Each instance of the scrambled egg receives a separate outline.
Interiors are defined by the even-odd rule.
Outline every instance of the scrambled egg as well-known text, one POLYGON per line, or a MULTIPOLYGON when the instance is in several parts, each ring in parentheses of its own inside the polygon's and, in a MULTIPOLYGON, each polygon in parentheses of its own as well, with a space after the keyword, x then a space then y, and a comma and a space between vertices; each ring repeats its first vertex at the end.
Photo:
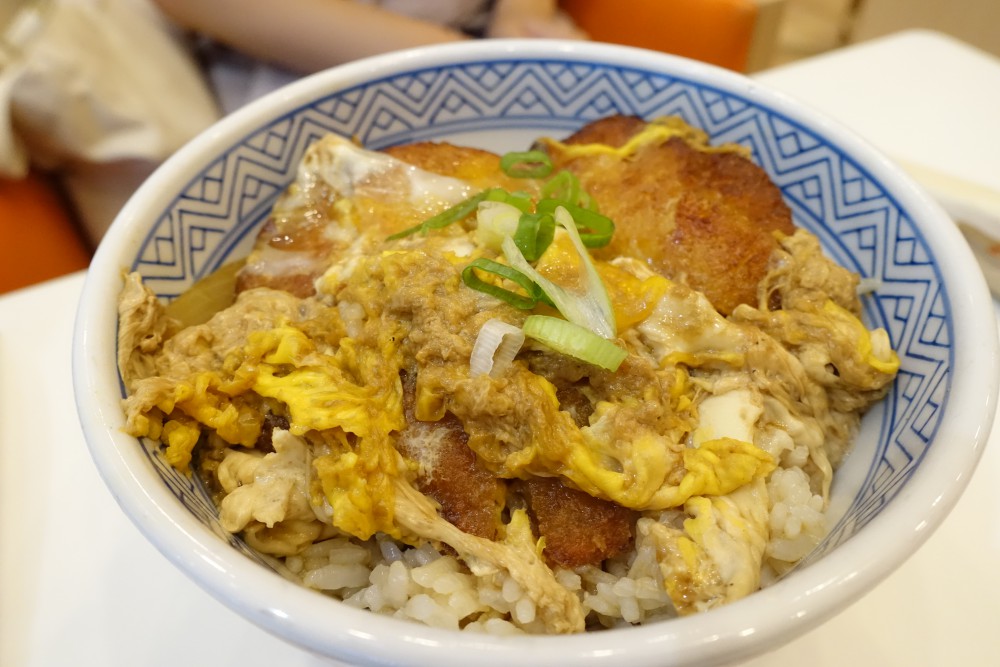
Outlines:
MULTIPOLYGON (((396 451, 396 438, 408 426, 402 375, 415 375, 414 418, 432 423, 452 414, 460 423, 477 460, 499 480, 559 477, 568 487, 637 512, 636 537, 655 546, 664 586, 679 614, 697 611, 747 595, 759 587, 769 536, 768 476, 793 457, 825 498, 835 462, 847 451, 861 411, 884 393, 899 365, 884 333, 862 325, 843 277, 820 253, 818 243, 804 231, 781 240, 781 261, 762 289, 760 302, 723 317, 704 296, 626 257, 595 263, 616 311, 617 342, 629 355, 615 373, 587 367, 533 343, 497 378, 469 376, 469 357, 479 328, 492 317, 520 326, 526 314, 462 284, 461 270, 472 258, 497 256, 457 225, 389 242, 378 228, 345 246, 318 282, 316 296, 301 298, 264 287, 245 291, 229 307, 202 323, 181 330, 135 276, 128 276, 121 301, 120 368, 130 396, 124 401, 129 433, 160 440, 169 463, 187 472, 200 445, 206 452, 202 466, 220 492, 222 524, 269 554, 287 556, 332 533, 367 540, 381 533, 413 545, 428 541, 452 547, 473 571, 504 570, 533 595, 550 631, 578 631, 585 625, 579 599, 558 585, 525 510, 513 507, 494 541, 466 534, 440 517, 436 502, 417 490, 420 467, 396 451), (560 398, 570 388, 582 395, 589 409, 581 420, 560 398)), ((536 266, 551 281, 571 285, 582 272, 565 235, 559 232, 536 266)), ((421 174, 426 191, 434 178, 421 174)))

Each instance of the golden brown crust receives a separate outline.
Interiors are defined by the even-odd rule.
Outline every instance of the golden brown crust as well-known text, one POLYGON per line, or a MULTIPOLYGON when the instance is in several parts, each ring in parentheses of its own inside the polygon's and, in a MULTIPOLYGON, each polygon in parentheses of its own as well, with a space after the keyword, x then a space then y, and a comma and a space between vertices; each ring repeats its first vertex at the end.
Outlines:
POLYGON ((324 233, 327 225, 336 224, 331 202, 317 196, 315 204, 324 205, 324 209, 309 216, 276 216, 273 212, 259 232, 252 250, 243 269, 237 274, 236 293, 259 287, 265 287, 287 291, 301 298, 315 295, 314 281, 326 270, 329 263, 328 259, 335 247, 328 234, 324 233))
MULTIPOLYGON (((556 167, 573 171, 617 227, 609 246, 595 254, 605 258, 625 253, 648 261, 655 270, 705 293, 720 312, 727 314, 740 303, 755 303, 757 285, 765 274, 771 254, 776 248, 773 231, 791 234, 794 230, 789 209, 765 172, 738 152, 700 150, 680 136, 645 145, 627 157, 612 152, 577 154, 549 147, 556 167)), ((267 285, 303 296, 314 293, 313 284, 332 250, 328 236, 314 218, 268 222, 257 239, 256 256, 266 247, 271 253, 297 253, 300 260, 295 271, 269 272, 266 262, 250 262, 240 276, 238 290, 267 285)), ((511 190, 523 189, 528 182, 507 177, 499 168, 500 157, 490 151, 440 142, 420 142, 386 148, 385 154, 435 174, 463 179, 477 189, 501 187, 511 190)), ((601 144, 619 148, 647 127, 647 122, 637 117, 613 116, 589 123, 564 141, 566 145, 601 144)), ((387 196, 374 207, 368 207, 380 225, 396 211, 401 221, 413 216, 405 196, 393 209, 390 183, 387 196)), ((401 193, 408 184, 398 183, 401 193)))
POLYGON ((628 140, 642 130, 646 125, 646 121, 636 116, 613 115, 594 121, 582 127, 563 141, 568 144, 589 144, 593 143, 604 144, 615 147, 623 146, 628 140))
POLYGON ((578 490, 568 488, 557 478, 531 478, 523 483, 523 488, 539 533, 545 540, 544 554, 550 562, 568 568, 598 564, 606 559, 622 554, 631 546, 637 513, 608 501, 598 499, 578 490))
POLYGON ((418 489, 440 503, 441 516, 464 532, 488 539, 495 539, 499 523, 500 509, 499 499, 503 497, 503 482, 479 464, 475 454, 468 446, 468 438, 457 419, 450 415, 433 426, 440 430, 436 464, 431 474, 418 480, 418 489))
MULTIPOLYGON (((556 167, 571 170, 617 226, 610 245, 596 254, 605 258, 626 253, 648 261, 659 272, 705 293, 720 312, 727 314, 740 303, 755 303, 757 285, 766 273, 769 258, 777 246, 772 231, 791 234, 794 230, 789 209, 764 171, 737 152, 706 151, 693 147, 682 138, 677 137, 644 146, 627 158, 615 153, 562 154, 557 145, 551 152, 556 167)), ((614 116, 589 124, 563 142, 570 145, 596 143, 620 148, 647 125, 635 117, 614 116)))
POLYGON ((425 453, 418 450, 419 443, 434 442, 433 464, 428 469, 422 470, 416 481, 418 489, 439 503, 441 516, 464 532, 488 539, 496 539, 506 484, 479 463, 476 455, 468 445, 468 438, 459 421, 450 413, 438 422, 418 422, 414 416, 415 384, 407 375, 403 380, 404 413, 410 425, 408 429, 433 429, 435 433, 430 437, 410 438, 404 432, 396 442, 402 455, 413 460, 426 459, 425 453))
POLYGON ((383 152, 402 161, 430 172, 467 181, 477 189, 500 187, 511 191, 524 188, 525 180, 508 178, 500 169, 500 155, 481 149, 463 146, 458 146, 445 142, 418 142, 386 148, 383 152))
MULTIPOLYGON (((239 274, 236 286, 237 292, 261 286, 288 291, 302 298, 315 294, 314 281, 321 276, 337 252, 343 250, 346 244, 336 240, 328 228, 344 224, 337 206, 339 195, 328 186, 319 184, 310 196, 310 205, 316 209, 306 214, 271 216, 260 231, 246 266, 239 274)), ((508 178, 500 169, 500 157, 488 151, 439 142, 420 142, 387 148, 383 152, 405 163, 432 173, 465 181, 474 191, 499 186, 509 190, 523 189, 526 181, 508 178)), ((406 173, 393 171, 377 180, 377 199, 368 194, 353 197, 352 213, 358 217, 347 224, 362 229, 379 228, 388 235, 422 221, 428 215, 416 209, 410 199, 410 183, 406 173)))
POLYGON ((281 229, 272 217, 265 224, 259 233, 253 251, 244 267, 237 275, 234 289, 237 294, 260 286, 285 291, 303 299, 315 294, 315 281, 325 270, 325 257, 331 250, 330 243, 319 240, 317 234, 303 229, 298 225, 289 225, 289 229, 281 229), (300 256, 294 271, 276 270, 269 260, 274 254, 295 252, 300 256))

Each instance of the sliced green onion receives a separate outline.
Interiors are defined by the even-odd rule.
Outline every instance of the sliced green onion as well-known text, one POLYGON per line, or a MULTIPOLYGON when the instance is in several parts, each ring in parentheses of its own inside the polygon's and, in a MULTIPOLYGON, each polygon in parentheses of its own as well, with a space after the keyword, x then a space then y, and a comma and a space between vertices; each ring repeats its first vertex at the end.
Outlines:
POLYGON ((501 250, 503 238, 512 237, 519 248, 528 261, 536 261, 551 243, 554 236, 555 224, 553 215, 524 212, 515 205, 498 199, 488 198, 479 204, 477 212, 477 226, 474 239, 482 246, 496 250, 501 250))
POLYGON ((559 318, 541 315, 530 315, 524 322, 523 331, 526 336, 538 341, 558 352, 614 372, 628 355, 626 351, 611 341, 601 337, 581 326, 559 318))
POLYGON ((614 314, 607 291, 587 250, 583 245, 572 218, 565 208, 560 206, 555 211, 555 222, 565 228, 581 258, 586 275, 587 287, 583 294, 574 294, 541 275, 525 258, 511 237, 503 240, 502 249, 509 265, 534 281, 565 318, 607 339, 613 338, 618 333, 614 314))
POLYGON ((527 261, 532 262, 537 261, 551 243, 554 237, 555 227, 555 220, 551 214, 525 213, 520 216, 515 232, 512 236, 515 243, 527 261))
POLYGON ((553 200, 574 206, 578 206, 589 211, 598 212, 597 202, 583 187, 576 175, 566 170, 562 170, 544 184, 540 191, 540 198, 553 200))
POLYGON ((581 199, 581 185, 578 178, 571 172, 565 170, 561 170, 544 184, 539 192, 542 199, 551 199, 563 201, 573 204, 578 204, 581 199))
POLYGON ((561 206, 571 215, 576 227, 579 231, 579 235, 584 245, 591 248, 599 248, 608 244, 614 232, 614 223, 610 218, 590 209, 561 200, 551 199, 544 199, 539 201, 536 207, 536 212, 554 213, 557 208, 561 206))
POLYGON ((518 229, 522 211, 514 205, 503 201, 488 198, 484 201, 479 203, 477 211, 477 225, 474 236, 478 244, 494 250, 499 250, 504 238, 515 235, 518 229))
POLYGON ((592 327, 591 330, 605 338, 613 338, 617 333, 617 327, 613 307, 608 292, 586 247, 574 218, 565 207, 557 207, 554 216, 556 223, 567 231, 576 250, 581 258, 586 276, 587 290, 584 296, 584 301, 587 305, 596 309, 600 312, 600 320, 604 327, 592 327))
POLYGON ((513 192, 509 192, 501 188, 493 188, 487 191, 486 201, 499 202, 505 203, 514 207, 523 213, 531 212, 533 205, 532 198, 528 193, 521 191, 513 192))
POLYGON ((540 191, 541 198, 559 200, 571 203, 579 203, 581 186, 577 177, 572 173, 566 170, 561 170, 557 174, 544 184, 540 191))
POLYGON ((543 178, 549 175, 553 168, 549 155, 543 151, 533 150, 521 152, 508 152, 501 157, 500 168, 505 174, 513 178, 543 178))
MULTIPOLYGON (((536 306, 539 301, 552 305, 549 299, 532 279, 513 267, 484 258, 478 258, 465 267, 462 273, 462 279, 466 286, 499 299, 518 309, 528 310, 536 306), (483 280, 476 274, 477 270, 492 273, 515 283, 524 289, 527 294, 520 294, 483 280)), ((506 241, 511 241, 509 236, 506 241)))
POLYGON ((496 318, 492 318, 485 323, 478 333, 470 358, 470 374, 472 378, 485 374, 495 378, 502 374, 513 361, 525 340, 525 334, 521 329, 496 318))
POLYGON ((486 190, 466 199, 419 224, 388 236, 389 241, 406 237, 418 232, 425 233, 429 230, 442 228, 464 219, 477 209, 479 203, 488 197, 492 190, 486 190))

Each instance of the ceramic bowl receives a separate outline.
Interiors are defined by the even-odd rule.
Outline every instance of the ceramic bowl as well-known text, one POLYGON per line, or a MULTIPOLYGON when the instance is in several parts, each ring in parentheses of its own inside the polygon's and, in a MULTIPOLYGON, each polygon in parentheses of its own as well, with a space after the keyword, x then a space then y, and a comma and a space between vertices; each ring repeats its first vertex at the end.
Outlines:
POLYGON ((139 529, 168 558, 209 593, 262 628, 315 653, 357 663, 430 666, 589 665, 716 665, 770 651, 846 608, 900 565, 944 519, 966 485, 989 433, 997 394, 997 340, 990 296, 971 253, 953 223, 902 171, 841 125, 740 75, 664 54, 594 43, 490 40, 399 52, 352 63, 296 82, 223 119, 172 157, 135 193, 102 241, 86 280, 75 331, 74 378, 79 413, 93 459, 118 502, 139 529), (306 146, 329 131, 357 139, 370 149, 430 138, 502 151, 522 149, 539 135, 560 136, 612 112, 650 117, 675 114, 707 132, 713 142, 742 143, 781 189, 797 223, 816 234, 831 257, 878 285, 863 301, 867 324, 886 328, 901 359, 900 373, 887 398, 866 415, 855 449, 837 474, 832 495, 833 530, 799 568, 776 584, 727 607, 662 623, 569 636, 499 637, 434 629, 358 610, 288 582, 265 565, 244 543, 219 528, 215 509, 201 485, 169 468, 155 447, 123 434, 122 385, 115 366, 116 304, 123 270, 136 271, 166 301, 214 269, 247 253, 274 200, 290 181, 306 146))

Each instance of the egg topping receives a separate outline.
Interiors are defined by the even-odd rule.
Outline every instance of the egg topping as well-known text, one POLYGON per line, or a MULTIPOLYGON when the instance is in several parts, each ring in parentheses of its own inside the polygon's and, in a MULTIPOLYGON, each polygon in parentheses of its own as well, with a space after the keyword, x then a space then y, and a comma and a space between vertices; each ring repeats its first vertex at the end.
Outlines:
MULTIPOLYGON (((364 540, 385 534, 409 544, 444 543, 465 557, 469 568, 500 567, 536 594, 552 631, 580 631, 584 619, 577 598, 558 589, 551 568, 537 564, 540 542, 518 501, 497 516, 498 541, 465 534, 437 515, 434 502, 415 490, 435 456, 430 450, 415 459, 401 455, 396 442, 408 426, 402 377, 414 377, 413 415, 422 423, 457 418, 477 463, 504 485, 536 478, 555 478, 574 490, 637 513, 636 538, 655 546, 664 587, 679 614, 700 610, 746 595, 759 587, 769 531, 768 478, 793 457, 825 499, 832 474, 831 456, 842 457, 856 428, 860 410, 882 394, 899 366, 883 331, 869 331, 837 291, 794 277, 821 265, 830 284, 841 279, 818 254, 818 242, 804 231, 782 238, 782 263, 762 286, 760 302, 723 317, 703 295, 629 257, 595 260, 580 255, 566 231, 559 228, 533 267, 544 278, 569 290, 587 290, 584 262, 591 262, 613 308, 611 343, 627 352, 614 371, 591 366, 529 339, 501 373, 470 373, 470 356, 481 326, 494 318, 519 328, 529 313, 463 283, 462 272, 477 257, 508 264, 497 248, 468 222, 397 238, 386 238, 405 226, 394 217, 368 227, 358 224, 359 207, 382 207, 367 188, 386 186, 386 174, 406 174, 409 207, 433 214, 472 191, 470 187, 330 138, 311 149, 303 173, 309 176, 282 205, 289 216, 318 188, 336 192, 331 208, 342 222, 328 238, 312 295, 302 297, 264 287, 243 291, 232 305, 200 324, 179 328, 134 275, 128 278, 121 302, 120 365, 130 395, 125 400, 128 433, 162 441, 168 462, 187 472, 199 444, 212 453, 203 463, 223 488, 223 515, 232 530, 256 531, 255 544, 277 554, 294 553, 329 532, 364 540), (260 453, 261 438, 273 440, 274 451, 260 453)), ((655 123, 635 143, 672 136, 699 138, 675 123, 655 123)), ((553 307, 540 302, 536 311, 558 316, 553 307)))

